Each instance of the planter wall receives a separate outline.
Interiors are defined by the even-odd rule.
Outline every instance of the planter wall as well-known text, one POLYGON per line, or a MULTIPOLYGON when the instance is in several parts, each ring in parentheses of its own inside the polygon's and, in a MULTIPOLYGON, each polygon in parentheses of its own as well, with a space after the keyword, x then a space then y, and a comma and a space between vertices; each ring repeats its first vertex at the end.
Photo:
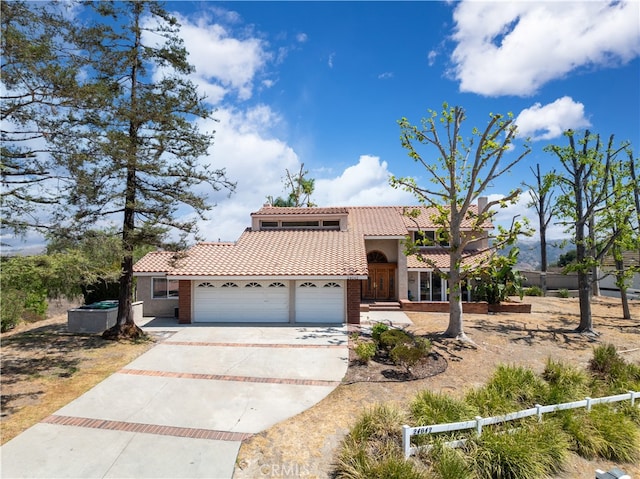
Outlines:
MULTIPOLYGON (((531 313, 531 304, 517 303, 504 303, 497 305, 490 305, 485 302, 463 302, 462 304, 464 313, 477 314, 484 314, 501 312, 510 313, 531 313)), ((413 302, 406 300, 400 300, 402 311, 419 312, 436 312, 445 313, 449 312, 449 302, 413 302)))

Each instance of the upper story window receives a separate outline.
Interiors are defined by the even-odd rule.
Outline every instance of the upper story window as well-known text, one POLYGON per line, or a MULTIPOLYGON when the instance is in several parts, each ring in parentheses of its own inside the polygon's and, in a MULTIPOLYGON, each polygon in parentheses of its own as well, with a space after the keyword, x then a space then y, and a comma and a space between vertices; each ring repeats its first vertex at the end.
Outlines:
POLYGON ((417 243, 422 247, 446 247, 450 246, 448 236, 445 232, 439 233, 436 231, 413 231, 413 240, 417 243))
POLYGON ((324 220, 322 223, 324 228, 329 229, 339 229, 340 227, 340 221, 338 220, 324 220))
POLYGON ((319 227, 319 221, 282 221, 282 227, 285 228, 304 228, 315 227, 315 228, 319 227))
POLYGON ((312 229, 335 230, 340 230, 340 220, 315 220, 295 219, 268 220, 260 220, 260 229, 264 230, 273 229, 312 229))
POLYGON ((164 277, 152 277, 152 299, 159 299, 178 298, 179 282, 176 280, 168 280, 164 277))

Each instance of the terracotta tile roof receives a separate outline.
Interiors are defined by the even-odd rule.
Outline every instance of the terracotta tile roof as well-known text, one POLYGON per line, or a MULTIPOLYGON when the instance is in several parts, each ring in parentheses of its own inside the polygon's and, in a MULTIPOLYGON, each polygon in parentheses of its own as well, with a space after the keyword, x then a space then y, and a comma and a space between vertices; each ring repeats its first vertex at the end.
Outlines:
POLYGON ((285 215, 323 215, 344 214, 348 214, 348 207, 284 207, 264 206, 259 211, 251 213, 251 216, 262 216, 285 215))
MULTIPOLYGON (((431 229, 439 227, 433 220, 440 214, 436 208, 423 206, 417 206, 415 207, 399 207, 398 211, 403 221, 406 228, 414 230, 418 228, 423 229, 431 229), (409 212, 416 210, 420 213, 415 217, 410 217, 403 213, 403 209, 409 212)), ((472 227, 472 223, 471 219, 467 217, 462 223, 462 229, 469 229, 472 227)), ((472 214, 477 215, 478 210, 477 205, 471 205, 470 210, 472 214)), ((484 228, 490 229, 494 226, 488 221, 481 226, 484 228)))
POLYGON ((399 207, 349 207, 349 230, 357 231, 366 236, 406 236, 408 232, 399 213, 399 207))
MULTIPOLYGON (((416 223, 403 214, 406 209, 417 209, 421 212, 416 218, 418 226, 425 229, 435 228, 432 218, 435 210, 424 207, 383 206, 375 207, 286 208, 280 207, 263 207, 251 216, 298 215, 348 215, 348 231, 273 229, 261 231, 251 231, 248 227, 236 243, 200 243, 189 249, 184 257, 176 261, 170 252, 151 252, 135 264, 135 273, 167 272, 171 276, 362 276, 368 275, 364 238, 378 236, 405 237, 411 229, 416 229, 416 223)), ((432 251, 428 253, 442 267, 448 267, 448 254, 444 250, 440 252, 432 251)), ((409 268, 425 268, 425 264, 412 257, 407 260, 409 268)))
POLYGON ((223 245, 216 243, 200 243, 191 248, 185 258, 178 261, 176 267, 167 272, 171 276, 366 276, 368 271, 364 243, 361 237, 349 232, 296 230, 254 231, 246 230, 235 245, 223 245))
POLYGON ((150 273, 157 272, 165 272, 171 269, 170 263, 175 254, 174 252, 168 251, 155 251, 148 253, 134 264, 133 270, 137 273, 144 272, 150 273))
MULTIPOLYGON (((450 261, 449 252, 445 249, 437 248, 433 248, 422 253, 422 257, 431 261, 439 268, 444 269, 449 269, 450 261)), ((463 256, 463 266, 476 265, 489 258, 490 254, 488 251, 472 250, 466 250, 463 256)), ((418 259, 417 255, 412 255, 407 258, 407 265, 408 269, 432 269, 431 263, 418 259)))

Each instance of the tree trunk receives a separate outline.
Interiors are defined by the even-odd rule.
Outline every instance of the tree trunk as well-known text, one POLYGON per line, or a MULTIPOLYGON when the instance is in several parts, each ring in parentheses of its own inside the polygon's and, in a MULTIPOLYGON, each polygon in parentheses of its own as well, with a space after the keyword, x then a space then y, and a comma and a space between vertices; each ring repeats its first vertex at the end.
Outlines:
POLYGON ((459 226, 461 222, 457 216, 459 213, 452 204, 451 212, 450 241, 450 260, 448 280, 449 293, 449 311, 450 313, 449 324, 443 336, 452 337, 467 340, 463 327, 463 311, 462 306, 461 283, 460 266, 462 262, 462 254, 460 246, 461 240, 459 226))
MULTIPOLYGON (((147 336, 135 323, 132 308, 133 286, 133 259, 135 223, 135 213, 137 190, 137 168, 140 122, 132 119, 129 123, 128 131, 127 164, 126 188, 122 234, 123 248, 123 256, 117 321, 115 326, 103 333, 103 339, 119 339, 123 338, 134 339, 147 336)), ((141 37, 140 20, 143 9, 142 3, 135 3, 134 7, 135 23, 135 42, 134 51, 138 56, 133 60, 129 79, 131 87, 130 94, 130 107, 133 112, 137 111, 138 106, 137 97, 138 75, 140 62, 141 37)))
MULTIPOLYGON (((542 226, 541 225, 540 232, 541 261, 540 286, 542 290, 543 296, 546 296, 547 292, 546 271, 547 273, 547 254, 546 231, 546 227, 542 226)), ((543 225, 542 221, 540 224, 543 225)))
MULTIPOLYGON (((590 271, 582 267, 578 270, 578 290, 580 309, 580 322, 576 331, 582 333, 594 333, 593 328, 591 310, 591 284, 590 271)), ((576 257, 578 264, 584 264, 586 257, 586 253, 584 229, 584 222, 576 223, 576 257)))
POLYGON ((624 270, 624 261, 616 259, 615 261, 616 267, 616 283, 620 290, 623 312, 623 319, 631 319, 631 315, 628 301, 626 284, 624 270))
POLYGON ((594 333, 592 321, 591 308, 591 282, 589 272, 579 271, 578 274, 578 287, 580 310, 580 322, 576 332, 585 333, 594 333))

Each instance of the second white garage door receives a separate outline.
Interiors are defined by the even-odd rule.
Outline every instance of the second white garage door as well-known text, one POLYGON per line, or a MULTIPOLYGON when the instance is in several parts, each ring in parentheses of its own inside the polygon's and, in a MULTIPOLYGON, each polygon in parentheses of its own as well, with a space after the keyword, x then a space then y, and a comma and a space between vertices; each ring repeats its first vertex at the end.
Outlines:
POLYGON ((289 322, 289 287, 286 281, 203 281, 194 283, 194 322, 289 322))
POLYGON ((295 318, 295 322, 312 323, 324 322, 329 323, 340 323, 344 322, 345 314, 345 289, 343 281, 297 281, 295 293, 295 305, 296 311, 295 318))

